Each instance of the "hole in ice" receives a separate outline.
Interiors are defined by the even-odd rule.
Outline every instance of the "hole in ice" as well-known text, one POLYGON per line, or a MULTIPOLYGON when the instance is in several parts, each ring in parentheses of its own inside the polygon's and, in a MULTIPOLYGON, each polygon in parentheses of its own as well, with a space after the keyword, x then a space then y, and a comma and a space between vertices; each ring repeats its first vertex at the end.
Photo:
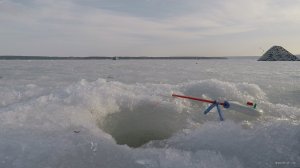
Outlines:
POLYGON ((144 103, 139 103, 136 107, 130 108, 126 107, 122 107, 119 112, 107 115, 104 119, 102 123, 99 123, 100 128, 104 131, 110 134, 116 140, 117 144, 121 145, 126 144, 131 147, 139 147, 153 140, 161 140, 166 139, 172 136, 172 134, 180 130, 184 127, 186 119, 184 115, 176 112, 174 108, 159 106, 154 107, 152 102, 148 102, 144 103))

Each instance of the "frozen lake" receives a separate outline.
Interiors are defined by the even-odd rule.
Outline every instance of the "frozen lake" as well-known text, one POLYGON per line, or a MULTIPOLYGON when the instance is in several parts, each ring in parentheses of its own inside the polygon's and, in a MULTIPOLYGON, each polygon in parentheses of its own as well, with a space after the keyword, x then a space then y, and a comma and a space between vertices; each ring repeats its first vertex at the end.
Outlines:
POLYGON ((188 167, 213 168, 226 167, 230 168, 237 167, 245 168, 300 167, 300 161, 300 62, 259 62, 253 59, 229 59, 227 60, 114 60, 56 61, 0 61, 0 167, 11 168, 30 168, 35 167, 48 168, 67 167, 78 168, 87 167, 91 168, 106 167, 168 167, 177 168, 188 167), (220 122, 216 111, 203 116, 207 104, 181 99, 171 98, 172 93, 182 94, 213 99, 235 101, 242 103, 249 101, 257 102, 258 108, 264 113, 259 117, 250 117, 232 109, 224 110, 225 122, 220 122))

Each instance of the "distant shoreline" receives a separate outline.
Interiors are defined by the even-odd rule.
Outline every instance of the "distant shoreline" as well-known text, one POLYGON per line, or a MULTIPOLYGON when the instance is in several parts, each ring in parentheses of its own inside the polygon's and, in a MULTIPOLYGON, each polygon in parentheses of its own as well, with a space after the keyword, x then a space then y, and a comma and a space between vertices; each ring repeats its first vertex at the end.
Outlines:
POLYGON ((0 60, 190 60, 209 59, 229 59, 226 57, 210 57, 186 56, 182 56, 158 57, 150 57, 142 56, 138 57, 128 56, 124 56, 104 57, 99 57, 95 56, 87 57, 70 57, 44 56, 0 56, 0 60))

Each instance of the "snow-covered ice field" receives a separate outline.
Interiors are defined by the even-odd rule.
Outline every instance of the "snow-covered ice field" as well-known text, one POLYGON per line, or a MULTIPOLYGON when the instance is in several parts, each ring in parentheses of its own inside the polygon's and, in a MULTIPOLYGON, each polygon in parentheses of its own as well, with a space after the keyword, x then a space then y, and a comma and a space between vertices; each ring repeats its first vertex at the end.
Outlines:
POLYGON ((130 168, 141 167, 186 168, 184 167, 202 168, 265 168, 282 167, 295 168, 300 166, 300 62, 258 62, 253 59, 229 59, 227 60, 138 60, 58 61, 0 61, 0 168, 107 168, 125 167, 130 168), (250 117, 230 109, 224 110, 225 122, 220 122, 216 111, 203 116, 207 104, 181 99, 171 98, 172 93, 222 100, 230 100, 242 103, 253 100, 264 113, 259 117, 250 117))

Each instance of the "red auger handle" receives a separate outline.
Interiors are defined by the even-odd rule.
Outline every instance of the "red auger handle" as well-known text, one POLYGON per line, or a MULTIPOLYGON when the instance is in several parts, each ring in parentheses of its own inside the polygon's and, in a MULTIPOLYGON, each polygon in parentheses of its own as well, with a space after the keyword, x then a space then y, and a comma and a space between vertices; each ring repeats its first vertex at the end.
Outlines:
MULTIPOLYGON (((173 97, 177 97, 182 98, 193 100, 204 102, 209 103, 213 103, 216 101, 210 100, 199 98, 188 96, 173 94, 172 95, 173 97)), ((220 105, 224 105, 224 103, 219 103, 220 105)))

